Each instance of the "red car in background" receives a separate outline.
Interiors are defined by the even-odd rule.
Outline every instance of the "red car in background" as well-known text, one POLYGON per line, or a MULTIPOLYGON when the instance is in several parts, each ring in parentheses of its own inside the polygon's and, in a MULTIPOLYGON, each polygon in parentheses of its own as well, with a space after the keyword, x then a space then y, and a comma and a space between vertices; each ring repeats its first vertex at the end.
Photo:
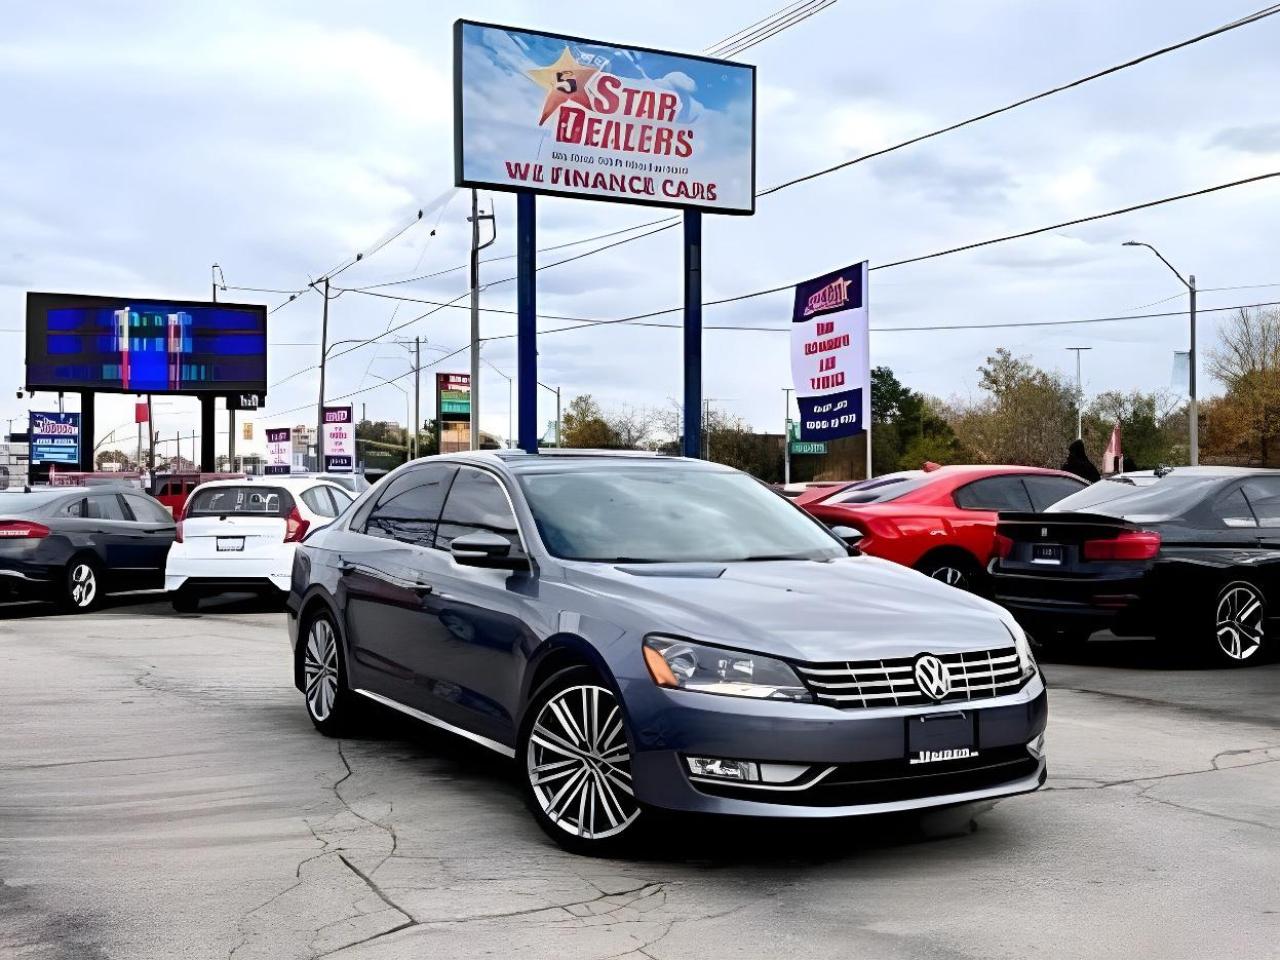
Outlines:
POLYGON ((862 534, 857 544, 864 553, 915 568, 925 574, 966 590, 983 590, 986 567, 992 555, 999 511, 1038 512, 1087 485, 1085 481, 1065 471, 1019 466, 948 466, 886 475, 837 487, 807 490, 793 501, 831 527, 848 526, 862 534))

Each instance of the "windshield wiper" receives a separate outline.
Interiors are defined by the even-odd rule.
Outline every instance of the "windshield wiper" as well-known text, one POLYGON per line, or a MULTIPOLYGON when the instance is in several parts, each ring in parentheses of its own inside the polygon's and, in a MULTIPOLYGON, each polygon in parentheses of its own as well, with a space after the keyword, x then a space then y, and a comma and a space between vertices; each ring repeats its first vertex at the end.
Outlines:
POLYGON ((804 554, 779 554, 777 555, 754 555, 741 558, 738 562, 788 561, 796 561, 809 560, 814 558, 804 554))

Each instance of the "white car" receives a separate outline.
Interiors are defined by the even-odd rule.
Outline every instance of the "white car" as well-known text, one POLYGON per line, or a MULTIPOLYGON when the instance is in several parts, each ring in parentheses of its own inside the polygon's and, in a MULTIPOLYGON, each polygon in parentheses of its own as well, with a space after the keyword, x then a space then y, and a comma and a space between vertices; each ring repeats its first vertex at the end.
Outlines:
POLYGON ((230 592, 250 592, 283 598, 289 589, 295 547, 310 532, 331 523, 353 500, 351 494, 338 484, 313 478, 263 477, 207 482, 192 491, 177 527, 175 539, 168 553, 165 574, 165 587, 176 611, 193 612, 201 597, 230 592))

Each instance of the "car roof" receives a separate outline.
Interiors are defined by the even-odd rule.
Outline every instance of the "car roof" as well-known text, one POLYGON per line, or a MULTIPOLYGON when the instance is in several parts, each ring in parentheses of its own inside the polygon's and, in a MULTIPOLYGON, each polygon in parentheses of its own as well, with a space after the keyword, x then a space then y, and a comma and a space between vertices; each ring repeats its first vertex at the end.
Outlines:
POLYGON ((308 489, 316 485, 337 485, 328 479, 316 476, 270 475, 261 475, 242 478, 210 481, 201 484, 194 490, 202 490, 212 488, 246 486, 266 486, 279 487, 291 491, 308 489))
POLYGON ((422 458, 413 463, 437 462, 466 463, 500 469, 515 474, 589 472, 612 466, 653 470, 679 469, 723 473, 738 473, 733 467, 698 459, 678 457, 638 450, 632 451, 579 449, 551 450, 531 454, 518 450, 493 450, 465 451, 422 458))

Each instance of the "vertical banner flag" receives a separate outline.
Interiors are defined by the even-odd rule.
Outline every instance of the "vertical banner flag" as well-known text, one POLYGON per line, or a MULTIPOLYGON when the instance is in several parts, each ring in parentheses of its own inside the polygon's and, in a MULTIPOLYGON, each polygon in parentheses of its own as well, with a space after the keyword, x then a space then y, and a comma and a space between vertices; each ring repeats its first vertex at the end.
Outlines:
POLYGON ((291 473, 292 453, 292 433, 291 428, 270 428, 265 430, 265 434, 267 445, 267 462, 263 471, 267 474, 287 474, 291 473))
POLYGON ((323 411, 323 471, 335 473, 354 473, 355 454, 353 406, 346 406, 324 406, 323 411))
POLYGON ((793 378, 800 412, 800 441, 824 441, 864 433, 870 417, 870 387, 867 261, 846 268, 797 285, 793 313, 791 342, 793 378))
POLYGON ((80 433, 81 413, 31 412, 30 414, 30 462, 60 464, 78 466, 80 458, 80 433))

